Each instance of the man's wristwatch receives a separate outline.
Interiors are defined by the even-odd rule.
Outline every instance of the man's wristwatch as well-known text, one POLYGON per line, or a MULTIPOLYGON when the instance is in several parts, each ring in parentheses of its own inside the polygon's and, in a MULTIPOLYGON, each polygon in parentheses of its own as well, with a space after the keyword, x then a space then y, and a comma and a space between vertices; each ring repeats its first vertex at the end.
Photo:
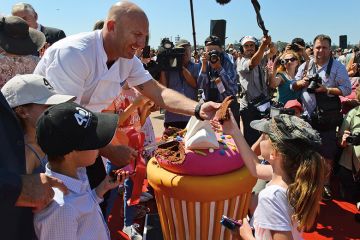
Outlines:
POLYGON ((199 120, 204 121, 204 120, 200 115, 201 106, 203 105, 203 102, 199 102, 196 106, 194 112, 195 117, 199 120))

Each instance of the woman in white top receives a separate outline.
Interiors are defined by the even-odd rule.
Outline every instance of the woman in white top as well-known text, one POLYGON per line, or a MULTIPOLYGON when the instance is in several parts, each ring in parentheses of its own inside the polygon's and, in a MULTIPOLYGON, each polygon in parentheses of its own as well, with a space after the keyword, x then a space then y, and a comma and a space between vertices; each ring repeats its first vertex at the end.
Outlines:
MULTIPOLYGON (((242 226, 232 233, 235 239, 257 239, 272 239, 276 240, 295 239, 302 239, 301 234, 302 230, 311 228, 319 209, 319 202, 321 199, 324 182, 325 163, 321 156, 316 152, 316 148, 322 143, 319 134, 307 123, 298 117, 282 114, 268 120, 254 120, 250 125, 255 129, 268 134, 269 138, 261 146, 261 150, 263 157, 269 161, 270 165, 260 165, 257 157, 247 144, 236 123, 232 115, 230 121, 224 121, 223 128, 224 133, 232 135, 238 148, 241 153, 247 167, 253 176, 266 180, 270 180, 265 189, 260 192, 258 205, 254 214, 254 221, 255 237, 253 236, 251 228, 246 219, 241 220, 242 226), (269 147, 271 151, 266 151, 269 147)), ((219 122, 212 122, 216 129, 220 127, 219 122)))

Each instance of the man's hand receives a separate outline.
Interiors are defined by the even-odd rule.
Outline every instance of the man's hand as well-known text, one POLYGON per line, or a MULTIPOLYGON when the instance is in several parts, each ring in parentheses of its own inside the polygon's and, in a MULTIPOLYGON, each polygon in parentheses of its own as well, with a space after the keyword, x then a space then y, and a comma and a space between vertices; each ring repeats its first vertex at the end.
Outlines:
POLYGON ((299 80, 296 82, 298 87, 300 88, 298 89, 307 88, 309 85, 309 78, 307 77, 302 78, 304 79, 299 80))
POLYGON ((324 85, 320 84, 319 83, 319 87, 315 89, 315 92, 318 93, 326 93, 327 91, 327 89, 324 85))
POLYGON ((340 144, 341 147, 344 148, 348 145, 347 141, 345 140, 351 135, 350 131, 346 130, 345 130, 342 137, 340 144))
POLYGON ((208 120, 212 119, 215 115, 216 112, 219 108, 221 104, 219 103, 211 102, 205 102, 201 107, 200 111, 200 115, 203 119, 208 120))
POLYGON ((262 41, 262 43, 261 44, 265 46, 268 46, 271 42, 271 36, 267 35, 269 36, 263 36, 262 41))
POLYGON ((22 175, 22 189, 20 195, 16 201, 15 206, 22 207, 32 207, 35 211, 39 211, 43 209, 52 201, 54 194, 52 187, 58 188, 60 190, 65 194, 67 194, 69 189, 64 185, 62 181, 56 178, 40 173, 41 174, 22 175))
POLYGON ((119 167, 122 167, 129 164, 129 163, 137 157, 138 153, 137 151, 127 146, 123 145, 115 145, 111 143, 99 150, 101 156, 102 156, 109 159, 113 164, 119 167))

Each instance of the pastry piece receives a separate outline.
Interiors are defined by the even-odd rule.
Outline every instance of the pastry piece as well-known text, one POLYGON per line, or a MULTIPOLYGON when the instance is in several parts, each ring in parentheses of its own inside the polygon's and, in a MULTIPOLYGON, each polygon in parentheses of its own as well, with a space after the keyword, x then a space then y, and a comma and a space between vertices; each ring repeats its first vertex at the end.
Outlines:
POLYGON ((182 129, 173 127, 169 127, 165 129, 163 133, 162 140, 166 140, 170 138, 176 138, 178 136, 183 137, 185 132, 186 132, 186 129, 182 129))
POLYGON ((233 100, 233 96, 229 96, 225 98, 221 104, 220 108, 216 111, 215 118, 216 119, 222 124, 224 121, 229 119, 230 117, 229 111, 228 109, 231 103, 234 99, 233 100))
POLYGON ((185 152, 184 143, 182 142, 174 141, 172 142, 166 143, 158 146, 157 150, 155 152, 155 158, 160 158, 167 161, 172 164, 181 164, 184 162, 185 158, 185 152))

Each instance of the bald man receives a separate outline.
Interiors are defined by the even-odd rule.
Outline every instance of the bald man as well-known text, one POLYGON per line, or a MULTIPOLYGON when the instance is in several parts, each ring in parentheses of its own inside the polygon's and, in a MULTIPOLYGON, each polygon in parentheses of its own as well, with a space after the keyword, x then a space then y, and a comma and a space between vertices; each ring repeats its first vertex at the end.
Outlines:
MULTIPOLYGON (((146 15, 143 10, 133 3, 121 1, 111 7, 102 30, 95 31, 73 35, 59 41, 45 52, 33 73, 44 75, 58 93, 64 93, 73 95, 77 97, 76 102, 85 107, 95 112, 99 112, 109 106, 120 92, 122 87, 126 81, 130 87, 134 87, 161 107, 173 112, 188 115, 194 115, 200 119, 211 119, 220 104, 211 102, 200 104, 188 98, 173 90, 166 88, 153 79, 149 72, 145 70, 140 60, 135 55, 136 50, 144 48, 146 38, 149 33, 149 23, 146 15)), ((126 146, 110 144, 100 150, 100 155, 106 157, 114 164, 120 167, 126 165, 137 156, 137 151, 126 146)), ((94 165, 87 170, 91 187, 97 186, 106 175, 100 158, 98 158, 94 165)), ((101 206, 104 213, 107 206, 101 206)))
MULTIPOLYGON (((149 23, 146 15, 142 9, 133 3, 121 1, 113 5, 110 9, 102 30, 93 31, 70 36, 60 41, 47 51, 37 66, 34 73, 45 76, 57 92, 77 96, 77 102, 93 111, 98 112, 107 107, 119 93, 123 84, 127 81, 130 87, 134 87, 161 107, 173 112, 188 115, 194 115, 201 119, 210 119, 219 105, 212 102, 200 104, 170 89, 164 87, 154 80, 150 74, 146 71, 138 58, 134 55, 137 49, 142 49, 145 45, 145 40, 149 33, 149 23)), ((100 151, 102 155, 107 157, 115 164, 121 166, 128 163, 131 157, 136 155, 133 151, 127 150, 123 147, 109 145, 100 151)))

